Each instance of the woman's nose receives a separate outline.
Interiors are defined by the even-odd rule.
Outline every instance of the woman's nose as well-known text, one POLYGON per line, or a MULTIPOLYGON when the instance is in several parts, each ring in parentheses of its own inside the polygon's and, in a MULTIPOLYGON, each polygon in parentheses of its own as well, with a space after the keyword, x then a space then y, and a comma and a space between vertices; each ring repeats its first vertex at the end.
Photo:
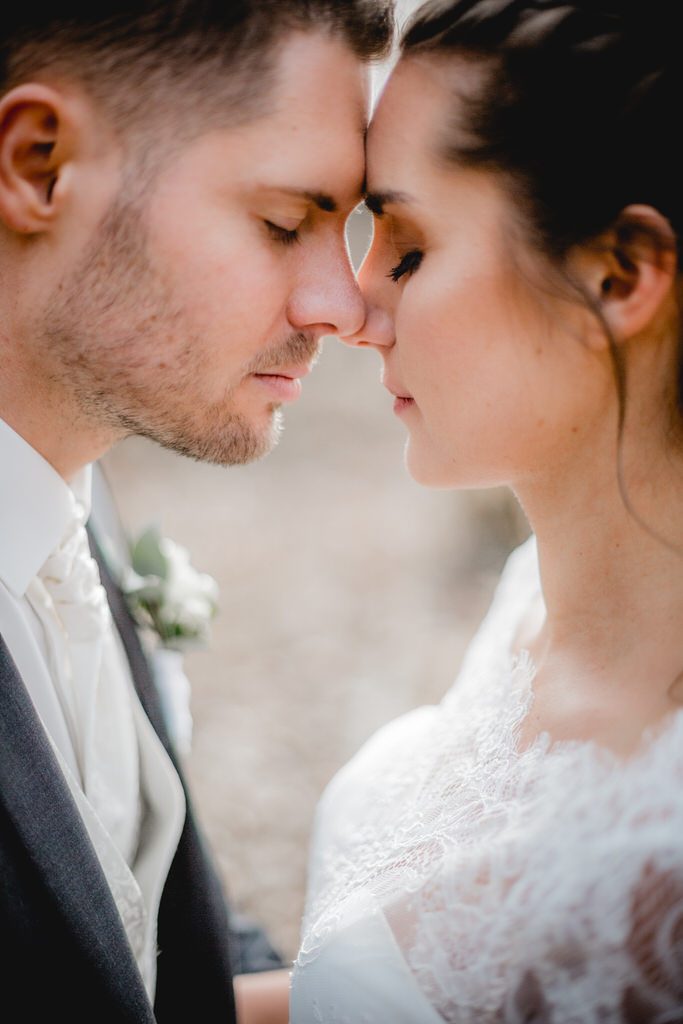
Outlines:
POLYGON ((362 263, 358 273, 358 285, 365 304, 365 318, 362 326, 354 332, 340 335, 340 340, 347 344, 357 347, 373 347, 383 351, 395 344, 395 336, 392 297, 386 290, 388 282, 386 275, 382 270, 377 255, 376 239, 374 240, 362 263))
POLYGON ((340 333, 340 340, 349 345, 356 347, 362 347, 387 348, 393 346, 395 339, 392 319, 387 312, 376 306, 368 306, 365 321, 361 328, 352 334, 344 335, 340 333))

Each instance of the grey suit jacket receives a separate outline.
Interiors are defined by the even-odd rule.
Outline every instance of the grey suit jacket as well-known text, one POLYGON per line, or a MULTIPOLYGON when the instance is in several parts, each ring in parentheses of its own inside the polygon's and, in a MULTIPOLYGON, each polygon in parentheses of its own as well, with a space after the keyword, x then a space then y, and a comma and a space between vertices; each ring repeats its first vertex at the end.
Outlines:
POLYGON ((260 931, 248 922, 238 922, 231 928, 222 886, 198 827, 187 786, 169 740, 153 680, 131 616, 91 534, 91 545, 128 658, 142 705, 179 771, 187 802, 186 821, 162 896, 158 926, 158 966, 155 1005, 151 1007, 119 916, 96 855, 32 703, 4 641, 0 638, 0 958, 4 1006, 16 1004, 21 1021, 38 1022, 63 1018, 74 1024, 201 1022, 205 1024, 228 1024, 236 1019, 231 976, 235 970, 268 969, 283 963, 260 931))

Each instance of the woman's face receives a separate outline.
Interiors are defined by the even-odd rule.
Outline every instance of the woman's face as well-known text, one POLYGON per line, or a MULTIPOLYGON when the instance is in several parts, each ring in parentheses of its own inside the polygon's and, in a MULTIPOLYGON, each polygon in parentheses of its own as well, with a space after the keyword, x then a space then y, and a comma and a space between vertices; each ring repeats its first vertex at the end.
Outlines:
POLYGON ((377 347, 384 360, 383 384, 396 396, 395 411, 408 428, 407 465, 415 479, 428 485, 466 487, 511 484, 576 455, 614 405, 614 385, 608 358, 583 343, 590 317, 586 309, 563 298, 543 283, 541 257, 532 252, 519 226, 514 201, 496 176, 455 166, 438 156, 445 129, 454 132, 453 71, 414 58, 401 61, 381 97, 368 139, 368 204, 376 215, 374 239, 359 276, 369 312, 363 330, 346 341, 377 347))

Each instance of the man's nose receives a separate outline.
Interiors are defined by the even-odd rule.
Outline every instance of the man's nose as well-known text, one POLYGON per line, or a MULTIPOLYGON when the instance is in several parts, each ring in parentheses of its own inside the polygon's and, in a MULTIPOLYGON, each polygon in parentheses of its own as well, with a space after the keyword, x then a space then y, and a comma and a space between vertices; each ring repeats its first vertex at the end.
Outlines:
POLYGON ((336 261, 334 266, 317 266, 308 279, 298 287, 290 302, 289 314, 290 320, 297 327, 311 331, 319 336, 333 334, 343 336, 356 334, 366 320, 366 306, 350 262, 346 259, 336 261))

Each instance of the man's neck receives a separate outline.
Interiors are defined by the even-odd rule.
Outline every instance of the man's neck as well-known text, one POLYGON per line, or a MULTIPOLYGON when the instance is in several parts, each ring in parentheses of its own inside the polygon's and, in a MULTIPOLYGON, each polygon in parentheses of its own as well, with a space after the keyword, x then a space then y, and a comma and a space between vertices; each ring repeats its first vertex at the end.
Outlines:
POLYGON ((0 417, 56 470, 67 482, 86 465, 95 461, 108 451, 119 439, 112 431, 95 426, 73 410, 69 402, 34 384, 30 387, 22 387, 11 377, 0 383, 0 417))

